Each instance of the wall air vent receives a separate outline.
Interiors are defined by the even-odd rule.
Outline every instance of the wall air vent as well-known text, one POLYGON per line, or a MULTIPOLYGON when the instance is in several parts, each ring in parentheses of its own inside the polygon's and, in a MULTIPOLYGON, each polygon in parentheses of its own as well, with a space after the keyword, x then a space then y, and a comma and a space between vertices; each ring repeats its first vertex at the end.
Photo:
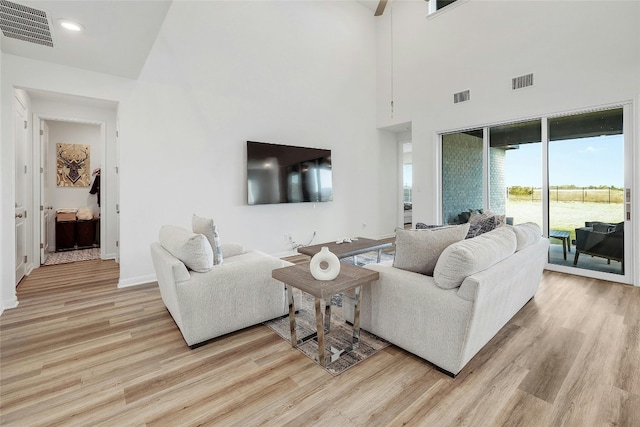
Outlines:
POLYGON ((529 74, 517 77, 516 77, 512 79, 512 90, 515 90, 531 86, 533 86, 533 74, 529 74))
POLYGON ((53 42, 49 24, 49 20, 45 11, 40 10, 8 1, 4 0, 0 0, 0 28, 4 36, 44 46, 53 47, 53 42))
POLYGON ((458 103, 468 101, 470 100, 470 90, 466 90, 461 92, 454 94, 454 103, 458 103))

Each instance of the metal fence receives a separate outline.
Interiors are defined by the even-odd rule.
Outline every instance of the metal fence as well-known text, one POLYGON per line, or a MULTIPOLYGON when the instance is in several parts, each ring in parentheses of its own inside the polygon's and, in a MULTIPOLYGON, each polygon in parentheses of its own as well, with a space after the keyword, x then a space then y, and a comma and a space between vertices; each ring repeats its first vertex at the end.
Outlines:
MULTIPOLYGON (((549 187, 549 202, 582 202, 611 203, 623 203, 623 189, 613 188, 573 188, 549 187)), ((542 189, 533 187, 507 187, 506 191, 508 200, 513 201, 520 201, 524 200, 533 201, 542 201, 542 189)))

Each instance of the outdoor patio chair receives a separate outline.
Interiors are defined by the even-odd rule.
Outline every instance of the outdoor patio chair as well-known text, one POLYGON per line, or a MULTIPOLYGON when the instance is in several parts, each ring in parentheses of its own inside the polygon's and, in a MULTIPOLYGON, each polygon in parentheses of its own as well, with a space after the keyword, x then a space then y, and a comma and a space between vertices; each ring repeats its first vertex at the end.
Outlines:
POLYGON ((580 253, 598 257, 607 258, 609 265, 611 260, 613 260, 621 262, 622 275, 624 272, 624 222, 614 224, 599 222, 586 222, 584 227, 575 229, 576 237, 576 251, 573 264, 577 265, 580 253))

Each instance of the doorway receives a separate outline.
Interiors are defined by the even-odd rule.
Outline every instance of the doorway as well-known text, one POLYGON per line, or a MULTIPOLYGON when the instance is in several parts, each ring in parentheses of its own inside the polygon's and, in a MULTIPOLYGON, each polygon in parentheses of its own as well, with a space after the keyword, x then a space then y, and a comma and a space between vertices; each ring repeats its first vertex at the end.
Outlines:
POLYGON ((99 123, 59 120, 41 119, 40 131, 41 161, 40 193, 41 219, 41 265, 49 265, 100 258, 100 220, 101 216, 100 201, 100 183, 102 160, 103 130, 104 124, 99 123), (73 181, 64 174, 75 173, 73 181))
POLYGON ((24 88, 15 90, 25 98, 29 123, 28 155, 25 161, 29 171, 25 197, 30 207, 26 227, 29 236, 26 240, 26 249, 29 261, 27 272, 45 263, 46 252, 55 251, 55 211, 61 208, 70 207, 90 208, 95 216, 99 218, 100 224, 95 231, 96 248, 100 259, 113 259, 117 257, 118 232, 116 208, 118 204, 117 155, 117 102, 24 88), (101 171, 100 206, 97 206, 97 195, 88 193, 92 187, 67 188, 65 197, 52 197, 51 188, 56 189, 56 143, 87 143, 91 137, 91 157, 93 161, 88 165, 91 185, 95 179, 93 173, 98 167, 101 171), (73 131, 59 138, 55 137, 59 127, 75 128, 75 140, 73 131), (75 191, 81 195, 80 199, 74 202, 66 197, 75 191), (89 130, 93 136, 83 135, 81 129, 89 130))
POLYGON ((402 142, 403 161, 402 168, 403 179, 402 180, 403 208, 403 220, 404 228, 411 228, 413 223, 413 202, 412 198, 413 182, 413 172, 412 149, 412 143, 410 142, 402 142))

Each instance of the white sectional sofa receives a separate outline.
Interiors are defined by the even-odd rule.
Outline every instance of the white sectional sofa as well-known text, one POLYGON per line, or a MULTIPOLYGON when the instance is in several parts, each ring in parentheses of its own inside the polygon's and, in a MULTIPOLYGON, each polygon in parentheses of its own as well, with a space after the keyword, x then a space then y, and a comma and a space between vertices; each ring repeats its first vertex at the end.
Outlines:
POLYGON ((162 299, 188 345, 193 347, 210 339, 284 315, 288 313, 285 286, 271 277, 272 270, 292 264, 256 250, 245 251, 241 245, 230 243, 222 244, 216 249, 222 252, 224 263, 213 265, 213 256, 209 244, 203 235, 197 235, 174 227, 161 233, 160 242, 151 243, 151 254, 162 299), (181 258, 174 256, 166 247, 181 258))
MULTIPOLYGON (((541 237, 540 228, 534 224, 524 224, 517 226, 504 226, 476 237, 451 244, 439 256, 432 276, 396 268, 391 264, 370 264, 365 267, 380 272, 379 280, 362 289, 360 321, 362 328, 430 362, 451 375, 457 375, 472 358, 536 293, 547 258, 548 239, 541 237)), ((346 296, 343 306, 346 319, 353 319, 353 299, 346 296)))

